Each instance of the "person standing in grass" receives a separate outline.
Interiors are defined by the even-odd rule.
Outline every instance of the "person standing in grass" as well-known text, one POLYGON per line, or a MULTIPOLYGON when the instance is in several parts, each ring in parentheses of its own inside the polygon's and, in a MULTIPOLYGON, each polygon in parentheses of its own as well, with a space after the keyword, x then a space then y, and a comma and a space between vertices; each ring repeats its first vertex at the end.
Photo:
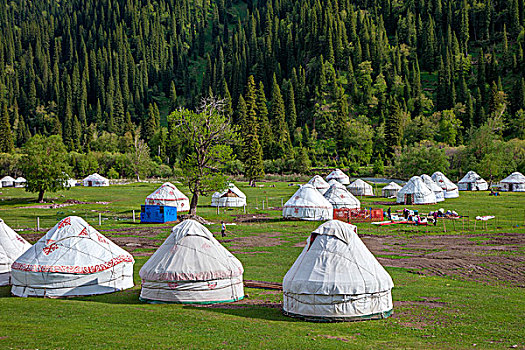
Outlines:
POLYGON ((435 226, 437 225, 438 211, 435 211, 433 214, 434 222, 434 226, 435 226))
POLYGON ((221 221, 221 236, 224 237, 226 236, 225 230, 226 232, 226 226, 224 222, 225 221, 221 221))

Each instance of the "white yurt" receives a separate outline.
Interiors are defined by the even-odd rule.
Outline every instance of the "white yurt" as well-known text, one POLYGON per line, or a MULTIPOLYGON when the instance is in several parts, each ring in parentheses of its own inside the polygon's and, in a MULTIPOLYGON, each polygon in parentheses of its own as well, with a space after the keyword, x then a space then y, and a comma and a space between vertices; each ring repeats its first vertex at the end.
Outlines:
POLYGON ((443 173, 439 172, 435 172, 431 177, 444 191, 444 198, 446 199, 459 197, 458 186, 456 185, 447 178, 443 173))
POLYGON ((0 181, 2 185, 2 187, 13 187, 15 182, 15 179, 13 177, 9 176, 4 176, 0 181))
POLYGON ((232 183, 228 184, 228 188, 220 192, 216 192, 212 195, 211 206, 217 207, 241 207, 245 206, 247 202, 246 199, 246 195, 238 188, 232 183))
POLYGON ((346 208, 351 209, 356 209, 360 208, 360 201, 349 192, 344 185, 338 183, 333 185, 324 193, 324 197, 331 203, 334 209, 346 208))
POLYGON ((19 177, 15 179, 14 183, 14 187, 18 187, 19 188, 25 187, 27 183, 27 181, 26 179, 22 177, 19 177))
POLYGON ((134 259, 131 255, 101 234, 80 217, 70 215, 59 222, 13 263, 12 268, 12 295, 23 297, 33 296, 38 297, 63 297, 92 295, 109 293, 126 289, 133 287, 133 269, 134 259))
POLYGON ((351 321, 386 318, 393 313, 393 305, 391 291, 394 285, 390 276, 364 244, 358 236, 356 226, 336 220, 331 220, 321 225, 310 235, 302 252, 285 276, 283 282, 283 311, 285 315, 313 321, 351 321))
POLYGON ((193 220, 186 220, 172 228, 171 234, 143 266, 140 271, 142 286, 140 297, 141 301, 154 302, 196 303, 205 304, 236 301, 244 298, 243 279, 243 267, 239 260, 235 257, 214 238, 212 233, 201 224, 193 220))
MULTIPOLYGON (((310 184, 315 188, 322 194, 324 195, 324 194, 330 187, 330 186, 321 176, 317 175, 316 175, 311 179, 309 180, 308 184, 310 184)), ((334 181, 338 183, 338 181, 334 179, 334 181)))
POLYGON ((183 194, 176 186, 169 182, 166 182, 157 189, 152 193, 146 197, 145 202, 146 205, 155 205, 176 207, 178 212, 183 212, 189 210, 189 201, 188 197, 183 194))
POLYGON ((364 181, 360 179, 357 179, 351 184, 347 187, 348 189, 353 195, 358 196, 374 196, 373 189, 371 185, 364 181))
POLYGON ((327 182, 329 186, 333 185, 334 184, 341 184, 340 182, 334 179, 329 179, 331 180, 327 180, 329 181, 327 182))
POLYGON ((344 185, 348 185, 350 183, 349 178, 344 172, 339 169, 334 169, 326 178, 326 180, 329 181, 332 179, 333 179, 344 185))
POLYGON ((458 183, 458 190, 475 191, 483 191, 488 190, 488 183, 475 172, 470 170, 458 183))
POLYGON ((402 188, 401 186, 394 182, 390 182, 390 183, 383 187, 381 193, 382 193, 382 197, 389 198, 395 197, 400 189, 402 188))
POLYGON ((283 211, 283 218, 296 218, 304 220, 331 220, 333 217, 333 206, 323 195, 310 184, 306 184, 301 186, 289 200, 284 204, 283 211))
POLYGON ((525 192, 525 176, 519 172, 515 172, 510 175, 504 179, 500 181, 500 187, 501 191, 525 192))
POLYGON ((424 174, 420 176, 423 181, 431 191, 435 194, 436 198, 436 202, 441 202, 445 200, 444 192, 442 188, 428 175, 424 174))
POLYGON ((102 176, 97 173, 95 173, 83 179, 83 186, 90 187, 98 187, 109 186, 109 180, 106 178, 102 176))
POLYGON ((13 262, 31 246, 28 242, 12 229, 0 218, 0 286, 3 286, 11 284, 11 266, 13 262))
POLYGON ((401 190, 400 189, 397 195, 396 202, 407 205, 433 204, 437 203, 435 194, 424 182, 419 176, 413 176, 401 190))

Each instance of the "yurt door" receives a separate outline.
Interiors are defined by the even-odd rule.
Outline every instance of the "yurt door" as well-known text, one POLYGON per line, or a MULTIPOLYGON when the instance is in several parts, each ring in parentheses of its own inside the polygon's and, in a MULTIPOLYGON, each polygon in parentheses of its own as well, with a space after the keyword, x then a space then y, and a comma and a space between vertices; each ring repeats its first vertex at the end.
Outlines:
POLYGON ((408 205, 412 205, 413 203, 413 195, 411 194, 406 194, 405 197, 405 204, 408 205))
POLYGON ((471 183, 467 183, 467 190, 470 191, 472 190, 472 184, 471 183))

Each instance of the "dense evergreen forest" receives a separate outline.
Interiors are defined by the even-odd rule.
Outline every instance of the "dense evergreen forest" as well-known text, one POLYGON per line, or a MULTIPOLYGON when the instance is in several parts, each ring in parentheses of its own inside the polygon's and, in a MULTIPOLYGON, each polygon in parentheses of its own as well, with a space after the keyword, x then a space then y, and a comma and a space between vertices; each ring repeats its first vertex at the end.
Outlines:
POLYGON ((225 111, 240 128, 245 144, 235 147, 238 160, 228 164, 229 172, 243 172, 243 154, 255 138, 261 146, 265 172, 303 171, 310 166, 339 166, 357 174, 366 165, 379 175, 389 167, 395 176, 408 177, 411 171, 442 168, 459 175, 471 169, 495 178, 515 170, 525 171, 525 0, 269 0, 265 1, 205 0, 68 0, 58 1, 0 0, 0 146, 2 170, 13 173, 22 146, 34 135, 62 135, 75 177, 95 171, 129 177, 126 156, 141 137, 149 147, 155 175, 169 174, 186 153, 166 116, 178 107, 196 108, 202 97, 213 96, 226 99, 225 111))

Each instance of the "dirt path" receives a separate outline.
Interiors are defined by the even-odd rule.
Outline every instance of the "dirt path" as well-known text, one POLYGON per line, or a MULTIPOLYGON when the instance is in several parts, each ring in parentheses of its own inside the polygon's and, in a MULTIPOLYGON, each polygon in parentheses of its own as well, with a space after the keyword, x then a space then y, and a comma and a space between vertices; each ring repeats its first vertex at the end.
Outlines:
POLYGON ((362 235, 363 241, 383 265, 413 269, 422 274, 442 276, 454 276, 464 279, 487 283, 502 283, 521 287, 525 287, 525 234, 519 233, 506 233, 508 234, 485 235, 481 234, 473 235, 420 236, 408 238, 385 236, 362 235))

